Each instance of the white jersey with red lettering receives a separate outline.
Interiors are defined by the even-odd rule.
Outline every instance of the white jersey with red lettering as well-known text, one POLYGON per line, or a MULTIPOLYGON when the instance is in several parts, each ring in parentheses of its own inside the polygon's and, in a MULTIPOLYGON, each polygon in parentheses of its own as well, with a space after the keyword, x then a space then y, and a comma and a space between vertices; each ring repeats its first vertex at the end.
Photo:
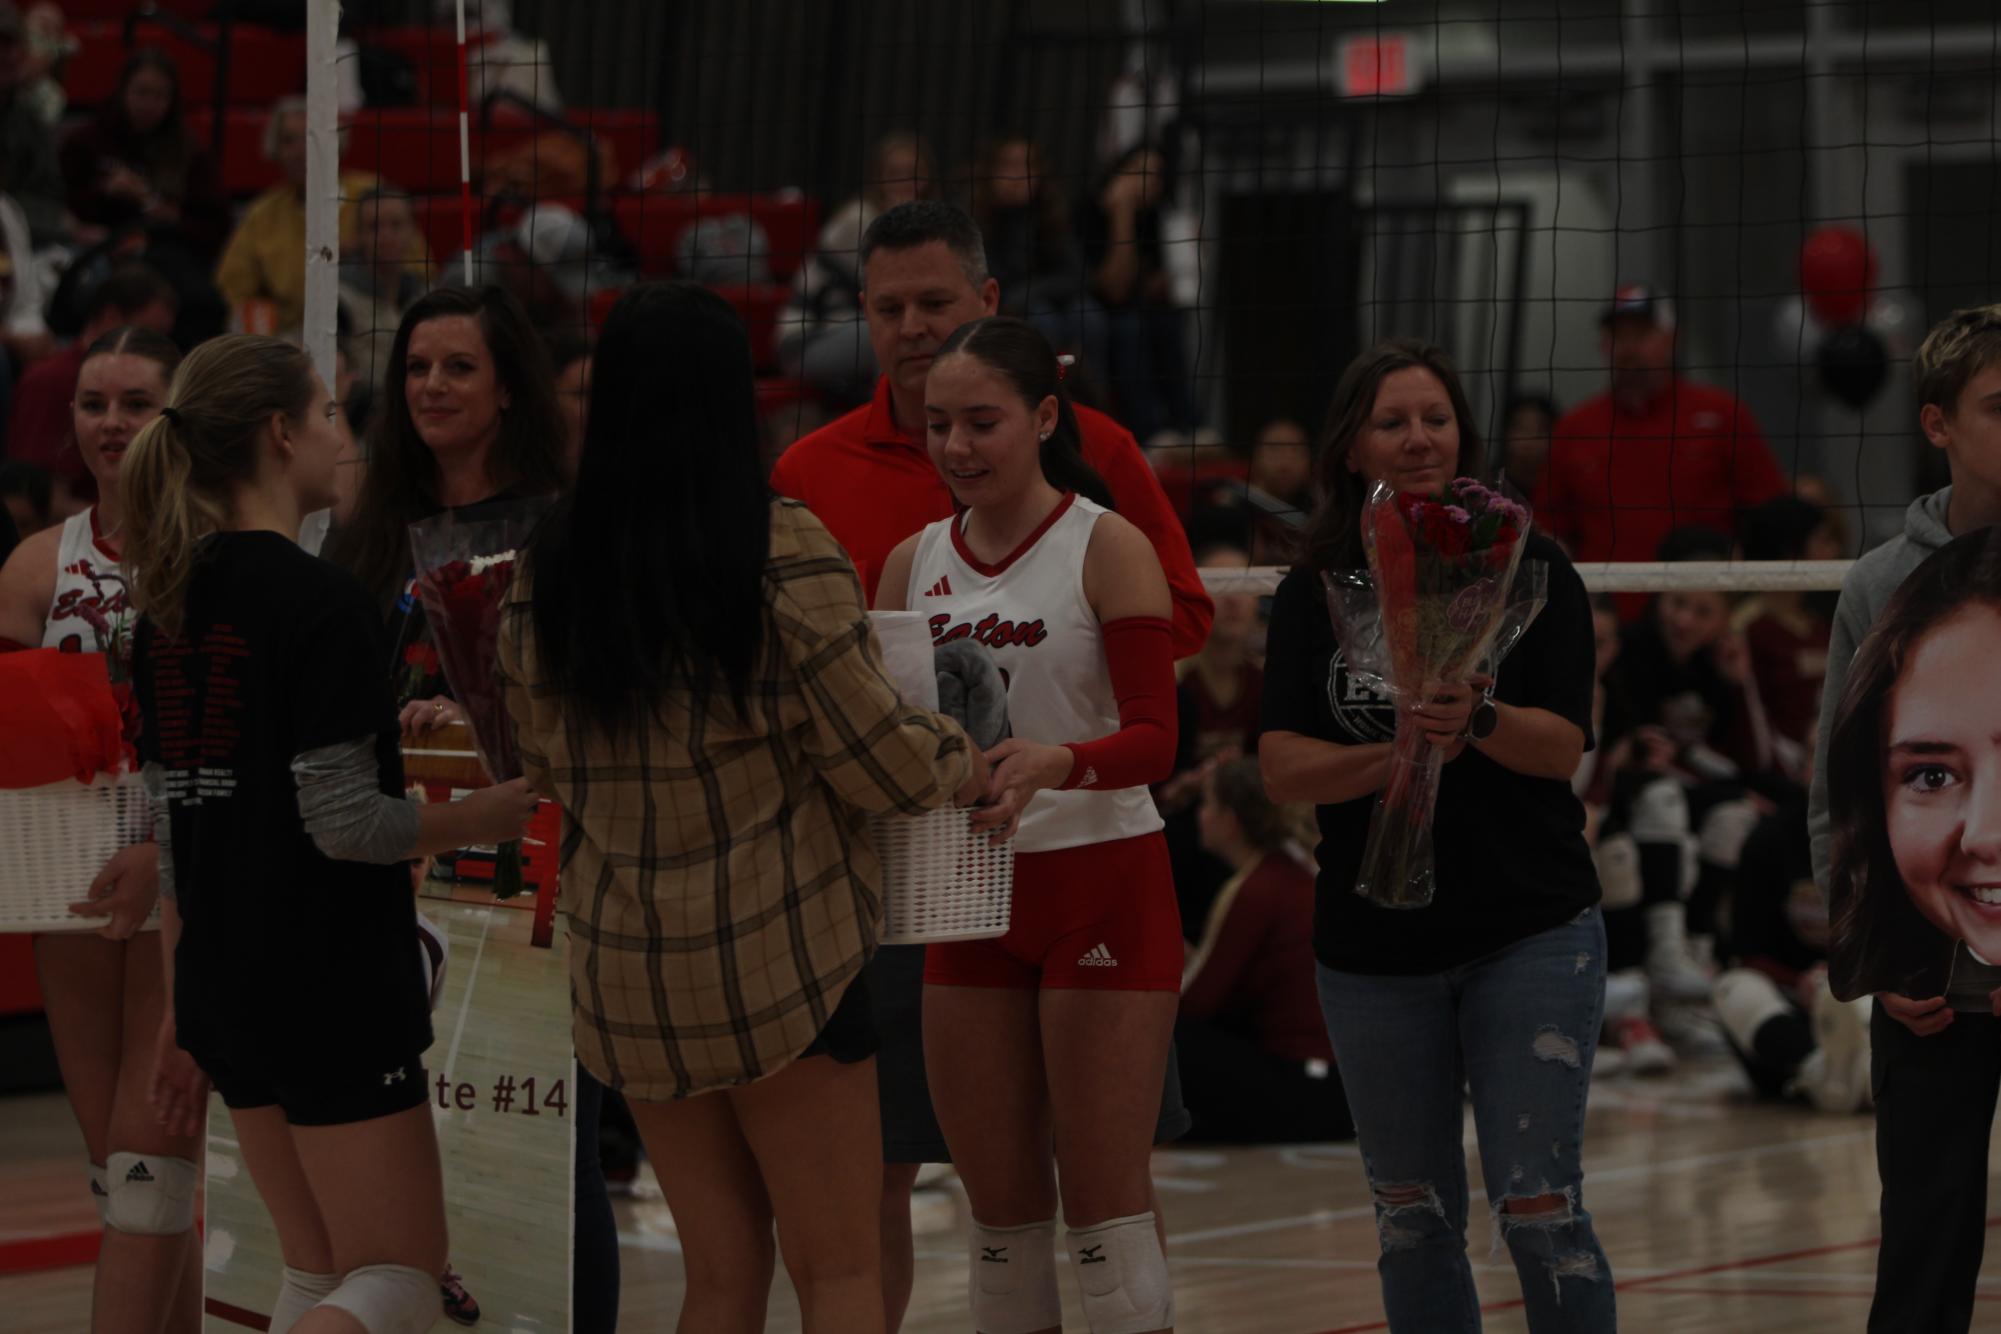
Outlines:
MULTIPOLYGON (((968 637, 988 647, 1006 680, 1009 720, 1014 737, 1047 744, 1088 742, 1117 732, 1120 725, 1099 623, 1083 592, 1083 567, 1093 528, 1106 509, 1084 498, 1069 494, 1016 551, 994 566, 980 562, 963 543, 963 515, 931 524, 922 531, 913 560, 906 606, 927 613, 933 643, 968 637)), ((1015 842, 1017 852, 1042 852, 1140 836, 1162 829, 1163 822, 1146 787, 1093 791, 1087 773, 1077 789, 1036 793, 1024 811, 1015 842)))
POLYGON ((133 619, 124 575, 116 554, 106 548, 96 528, 97 510, 93 507, 64 521, 59 542, 54 593, 46 620, 42 646, 74 652, 112 652, 129 660, 133 619))

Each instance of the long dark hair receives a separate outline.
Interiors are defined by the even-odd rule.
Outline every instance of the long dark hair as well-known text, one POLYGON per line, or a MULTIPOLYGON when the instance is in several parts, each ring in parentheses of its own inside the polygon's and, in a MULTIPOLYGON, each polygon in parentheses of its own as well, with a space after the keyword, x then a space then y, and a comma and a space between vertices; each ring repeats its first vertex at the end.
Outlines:
POLYGON ((989 316, 962 325, 947 338, 935 355, 934 366, 955 354, 969 355, 1007 380, 1032 413, 1047 397, 1056 399, 1057 425, 1040 447, 1041 472, 1047 481, 1060 490, 1072 491, 1108 509, 1116 508, 1108 486, 1081 454, 1082 432, 1062 378, 1062 369, 1048 340, 1029 322, 1008 316, 989 316))
POLYGON ((699 701, 719 675, 742 715, 763 636, 763 580, 770 539, 770 497, 761 460, 752 353, 744 327, 726 300, 693 282, 654 282, 634 287, 608 312, 595 349, 587 428, 574 487, 541 527, 529 551, 536 654, 542 677, 609 737, 646 722, 662 692, 677 681, 691 683, 699 701))
POLYGON ((1460 443, 1455 475, 1477 476, 1486 454, 1455 364, 1441 348, 1420 340, 1399 338, 1381 341, 1351 361, 1336 384, 1323 430, 1316 464, 1321 497, 1299 540, 1301 562, 1313 570, 1360 569, 1365 563, 1359 520, 1368 491, 1367 480, 1347 466, 1354 442, 1368 425, 1382 383, 1390 374, 1416 367, 1430 371, 1445 387, 1456 419, 1460 443))
POLYGON ((1037 141, 1025 134, 1013 133, 996 137, 985 144, 978 155, 971 184, 969 212, 984 233, 989 232, 1000 212, 991 195, 1001 155, 1015 143, 1025 147, 1029 173, 1034 185, 1030 208, 1036 221, 1036 262, 1041 263, 1064 253, 1071 236, 1068 202, 1056 183, 1046 154, 1037 141))
POLYGON ((1914 996, 1938 995, 1946 981, 1950 952, 1941 941, 1935 959, 1913 958, 1913 942, 1940 940, 1940 933, 1910 901, 1890 847, 1881 778, 1888 714, 1897 680, 1921 640, 1940 623, 1969 606, 1985 604, 2001 612, 2001 527, 1988 527, 1956 539, 1918 565, 1894 594, 1853 660, 1831 728, 1826 763, 1832 843, 1829 880, 1831 942, 1837 943, 1833 981, 1839 996, 1883 989, 1914 996))
POLYGON ((173 59, 159 48, 145 47, 132 52, 122 67, 113 96, 107 101, 101 114, 106 128, 150 169, 153 186, 166 196, 179 201, 184 196, 193 143, 185 127, 180 73, 173 59), (150 131, 142 132, 130 122, 125 104, 127 90, 135 74, 148 68, 166 77, 171 89, 169 106, 159 125, 150 131))
POLYGON ((407 402, 404 370, 413 331, 423 323, 442 317, 465 316, 477 319, 500 384, 510 398, 487 467, 493 488, 541 496, 559 491, 564 483, 563 441, 567 438, 546 348, 520 303, 502 287, 490 284, 474 289, 441 286, 419 299, 405 312, 392 344, 379 404, 370 426, 367 464, 352 520, 333 535, 327 552, 386 604, 410 568, 408 525, 441 510, 438 465, 412 420, 407 402))

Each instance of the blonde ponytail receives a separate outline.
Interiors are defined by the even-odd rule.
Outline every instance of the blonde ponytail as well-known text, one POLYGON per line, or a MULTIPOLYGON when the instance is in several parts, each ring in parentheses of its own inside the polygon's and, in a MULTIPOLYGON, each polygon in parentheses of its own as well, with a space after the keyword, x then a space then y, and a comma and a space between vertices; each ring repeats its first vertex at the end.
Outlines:
POLYGON ((296 420, 305 412, 313 391, 311 364, 300 349, 275 338, 230 334, 201 344, 180 363, 161 414, 138 433, 119 468, 123 509, 123 557, 131 602, 167 636, 178 635, 183 624, 187 591, 203 539, 227 526, 234 487, 256 475, 259 433, 272 416, 281 413, 296 420))

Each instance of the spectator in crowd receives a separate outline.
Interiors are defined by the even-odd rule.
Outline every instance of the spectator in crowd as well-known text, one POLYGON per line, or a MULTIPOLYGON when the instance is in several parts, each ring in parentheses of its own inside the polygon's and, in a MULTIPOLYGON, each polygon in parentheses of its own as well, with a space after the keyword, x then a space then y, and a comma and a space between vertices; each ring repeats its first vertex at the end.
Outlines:
POLYGON ((43 118, 27 78, 27 35, 16 0, 0 0, 0 181, 25 213, 34 247, 68 244, 72 237, 72 221, 66 209, 62 174, 57 154, 52 123, 43 118))
POLYGON ((50 0, 41 0, 29 6, 24 15, 26 51, 22 67, 21 94, 44 122, 52 127, 60 125, 67 105, 67 96, 63 84, 66 61, 81 47, 78 38, 67 30, 61 8, 50 0))
MULTIPOLYGON (((1810 778, 1806 758, 1815 731, 1837 596, 1833 593, 1769 589, 1745 600, 1733 618, 1733 628, 1745 638, 1759 695, 1767 711, 1777 766, 1792 781, 1803 786, 1810 778)), ((1775 498, 1746 513, 1740 528, 1742 558, 1750 561, 1834 560, 1842 548, 1824 509, 1789 494, 1775 498)))
MULTIPOLYGON (((1612 1046, 1601 1047, 1599 1073, 1661 1074, 1673 1069, 1677 1058, 1651 1021, 1652 989, 1646 970, 1647 934, 1638 846, 1631 821, 1634 810, 1617 780, 1641 767, 1658 778, 1665 777, 1667 755, 1659 749, 1642 746, 1634 731, 1633 713, 1612 670, 1620 654, 1621 638, 1616 606, 1610 595, 1598 594, 1591 598, 1595 651, 1595 679, 1591 722, 1596 745, 1580 762, 1571 786, 1585 804, 1586 833, 1601 886, 1607 941, 1606 1011, 1602 1038, 1612 1046)), ((1673 827, 1677 840, 1686 834, 1685 822, 1673 827)))
POLYGON ((60 158, 71 210, 85 227, 115 232, 134 225, 150 233, 153 246, 175 241, 205 269, 213 264, 228 230, 228 205, 215 159, 186 129, 178 67, 163 51, 145 47, 127 58, 116 89, 93 120, 77 128, 63 141, 60 158))
POLYGON ((404 311, 428 290, 424 275, 410 265, 409 256, 421 243, 410 196, 394 186, 379 185, 363 193, 355 203, 356 221, 353 250, 342 259, 339 299, 350 330, 349 345, 355 358, 354 373, 365 383, 378 389, 390 371, 388 356, 404 311))
MULTIPOLYGON (((1657 595, 1647 616, 1625 630, 1613 677, 1634 723, 1633 773, 1621 775, 1613 797, 1637 844, 1645 916, 1648 978, 1658 1003, 1707 1000, 1710 979, 1689 936, 1711 937, 1745 838, 1757 817, 1758 800, 1783 797, 1794 787, 1778 768, 1765 710, 1743 637, 1731 630, 1732 598, 1714 590, 1674 590, 1657 595)), ((1730 559, 1733 544, 1720 533, 1693 527, 1672 532, 1656 554, 1663 561, 1730 559)))
POLYGON ((35 257, 25 213, 11 196, 0 192, 0 344, 9 356, 0 363, 0 410, 6 407, 17 372, 47 355, 54 345, 43 315, 48 295, 35 257))
MULTIPOLYGON (((463 5, 467 47, 467 79, 471 101, 475 107, 498 95, 514 96, 546 111, 561 113, 564 104, 555 78, 549 47, 544 41, 513 29, 511 0, 478 0, 463 5)), ((458 0, 436 0, 434 11, 439 25, 453 27, 461 8, 458 0)))
POLYGON ((1315 875, 1297 850, 1310 820, 1269 800, 1254 756, 1233 758, 1209 771, 1202 785, 1198 817, 1202 846, 1232 871, 1201 923, 1186 963, 1176 1037, 1196 1140, 1218 1143, 1290 1143, 1353 1139, 1354 1131, 1313 983, 1312 930, 1315 875))
POLYGON ((46 468, 25 461, 9 459, 0 462, 0 498, 20 538, 25 538, 47 527, 53 520, 53 478, 46 468))
POLYGON ((160 275, 143 265, 129 264, 116 269, 96 287, 85 304, 83 327, 72 344, 33 365, 16 385, 8 418, 7 457, 43 467, 56 477, 55 517, 64 518, 89 504, 96 495, 95 483, 72 445, 72 406, 79 370, 89 347, 103 334, 122 325, 135 325, 163 335, 173 330, 178 310, 176 292, 160 275))
POLYGON ((1312 442, 1307 429, 1293 418, 1281 417, 1267 422, 1259 431, 1252 447, 1249 468, 1249 484, 1300 517, 1310 513, 1315 501, 1312 473, 1312 442))
MULTIPOLYGON (((1566 413, 1553 428, 1547 472, 1533 495, 1537 523, 1580 561, 1648 561, 1671 529, 1696 526, 1734 533, 1739 513, 1786 491, 1785 480, 1751 411, 1729 392, 1679 376, 1675 370, 1676 325, 1670 303, 1647 286, 1621 286, 1602 316, 1604 350, 1611 368, 1610 389, 1566 413)), ((1644 594, 1625 594, 1620 597, 1621 616, 1631 623, 1646 610, 1644 594)))
MULTIPOLYGON (((545 201, 530 204, 519 216, 485 233, 473 248, 472 285, 495 284, 509 290, 544 335, 583 334, 588 329, 588 309, 593 294, 629 286, 634 277, 597 246, 591 224, 564 203, 545 201)), ((441 280, 455 285, 464 282, 463 256, 454 256, 442 267, 441 280)))
POLYGON ((1174 303, 1162 249, 1160 211, 1167 189, 1166 160, 1158 148, 1143 144, 1128 151, 1102 175, 1095 191, 1082 199, 1077 210, 1077 226, 1093 292, 1109 313, 1109 361, 1104 370, 1125 419, 1138 438, 1145 442, 1164 429, 1192 430, 1199 424, 1189 386, 1185 312, 1174 303))
POLYGON ((1000 313, 1028 318, 1059 350, 1079 354, 1089 373, 1103 374, 1108 354, 1104 310, 1089 293, 1086 275, 1063 192, 1054 184, 1045 152, 1026 135, 1006 135, 990 141, 976 159, 971 187, 971 213, 986 243, 989 269, 1004 294, 1000 313))
MULTIPOLYGON (((238 323, 270 323, 274 330, 296 332, 303 326, 305 293, 305 248, 306 112, 304 98, 286 97, 273 104, 262 143, 265 156, 279 166, 283 179, 250 202, 229 238, 215 272, 215 285, 238 323), (269 302, 271 307, 263 316, 245 308, 251 302, 269 302)), ((339 236, 343 253, 353 245, 357 226, 355 203, 380 184, 372 173, 343 170, 339 175, 341 208, 339 236)), ((424 257, 422 237, 412 232, 410 260, 419 264, 424 257)))
POLYGON ((1827 982, 1828 906, 1813 878, 1805 791, 1791 795, 1775 812, 1762 817, 1745 842, 1737 869, 1726 952, 1728 967, 1716 980, 1713 1001, 1719 1021, 1734 1053, 1760 1097, 1799 1099, 1824 1112, 1851 1113, 1867 1108, 1871 1094, 1869 1026, 1872 1004, 1868 997, 1845 1003, 1836 999, 1827 982))
POLYGON ((1521 394, 1511 398, 1504 407, 1501 463, 1503 476, 1525 495, 1534 494, 1541 486, 1548 462, 1552 432, 1559 415, 1553 401, 1545 395, 1521 394))
MULTIPOLYGON (((1184 932, 1199 928, 1217 891, 1229 874, 1229 867, 1201 844, 1194 812, 1206 778, 1216 765, 1255 752, 1262 674, 1255 652, 1262 640, 1256 596, 1242 593, 1212 594, 1214 614, 1209 636, 1199 652, 1177 663, 1177 748, 1173 775, 1153 792, 1163 820, 1184 932)), ((1247 534, 1241 510, 1199 510, 1189 525, 1198 569, 1241 570, 1248 567, 1247 534)))
POLYGON ((915 133, 894 132, 879 139, 869 154, 861 195, 837 207, 821 228, 814 253, 800 266, 790 301, 779 316, 777 354, 781 370, 846 407, 866 400, 879 372, 866 324, 861 313, 862 276, 861 247, 863 236, 876 217, 901 204, 934 196, 936 173, 930 156, 915 133))
POLYGON ((565 335, 552 341, 551 349, 558 403, 568 434, 565 447, 566 473, 575 476, 587 430, 592 369, 592 347, 588 340, 578 335, 565 335))

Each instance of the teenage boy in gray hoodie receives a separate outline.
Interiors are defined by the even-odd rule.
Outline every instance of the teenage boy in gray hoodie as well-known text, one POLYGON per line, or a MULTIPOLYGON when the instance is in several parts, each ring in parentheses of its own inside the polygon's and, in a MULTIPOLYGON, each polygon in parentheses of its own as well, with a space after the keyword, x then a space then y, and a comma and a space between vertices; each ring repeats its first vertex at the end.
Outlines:
MULTIPOLYGON (((1969 1328, 1986 1231, 1988 1149, 1997 1094, 2001 1089, 2001 968, 1983 964, 1960 946, 1945 996, 1920 999, 1879 992, 1871 1025, 1883 1231, 1869 1331, 1964 1330, 1969 1328)), ((1910 504, 1904 533, 1862 556, 1843 581, 1831 639, 1809 803, 1809 825, 1815 878, 1825 895, 1832 849, 1826 772, 1829 735, 1854 654, 1899 585, 1920 563, 1955 537, 2001 521, 2001 304, 1956 311, 1930 331, 1913 365, 1923 435, 1947 454, 1951 484, 1910 504)))

